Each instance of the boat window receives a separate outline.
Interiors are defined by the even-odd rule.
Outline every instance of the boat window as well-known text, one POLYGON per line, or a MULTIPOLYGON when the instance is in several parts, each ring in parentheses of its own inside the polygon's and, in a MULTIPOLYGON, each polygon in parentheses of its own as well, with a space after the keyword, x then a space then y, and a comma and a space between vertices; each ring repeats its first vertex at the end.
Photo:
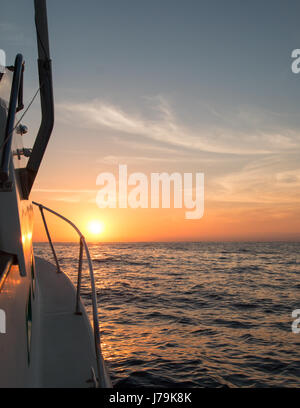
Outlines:
POLYGON ((6 68, 5 73, 1 73, 2 77, 0 80, 0 97, 6 104, 8 106, 10 95, 11 88, 12 82, 13 74, 14 73, 7 69, 6 68))
POLYGON ((6 124, 7 112, 9 101, 12 82, 13 73, 10 71, 6 69, 5 73, 2 74, 2 77, 0 81, 0 143, 2 143, 4 138, 6 124))

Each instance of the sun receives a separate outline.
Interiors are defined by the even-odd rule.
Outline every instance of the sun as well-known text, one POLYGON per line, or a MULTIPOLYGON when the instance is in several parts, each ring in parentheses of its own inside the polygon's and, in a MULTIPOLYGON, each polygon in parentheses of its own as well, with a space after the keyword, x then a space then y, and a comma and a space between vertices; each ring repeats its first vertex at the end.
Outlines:
POLYGON ((87 228, 90 234, 97 235, 101 234, 104 230, 105 229, 104 226, 103 222, 97 220, 93 220, 88 223, 87 228))

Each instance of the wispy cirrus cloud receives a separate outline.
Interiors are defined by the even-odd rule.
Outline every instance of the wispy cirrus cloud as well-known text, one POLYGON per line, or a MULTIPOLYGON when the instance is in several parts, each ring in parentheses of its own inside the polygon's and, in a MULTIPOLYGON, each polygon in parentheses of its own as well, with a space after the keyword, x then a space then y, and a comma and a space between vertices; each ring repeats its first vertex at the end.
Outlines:
POLYGON ((229 172, 227 174, 215 176, 211 183, 207 198, 214 200, 218 200, 230 202, 268 204, 289 204, 293 205, 300 202, 300 194, 299 190, 300 182, 300 170, 297 166, 297 162, 284 162, 280 156, 271 156, 256 160, 251 161, 241 167, 239 171, 229 172), (288 169, 289 166, 296 167, 292 169, 288 169))
POLYGON ((300 175, 296 158, 299 147, 299 134, 296 121, 289 127, 289 118, 283 118, 275 113, 254 109, 230 108, 219 111, 210 107, 205 108, 207 115, 211 114, 211 126, 207 120, 205 126, 183 124, 164 98, 151 98, 151 113, 145 110, 135 114, 118 106, 99 100, 82 103, 67 102, 58 104, 58 115, 61 120, 78 128, 98 130, 100 132, 112 131, 122 148, 112 154, 104 154, 96 162, 111 165, 134 163, 142 169, 148 164, 165 166, 178 164, 183 169, 193 165, 196 170, 198 162, 205 173, 206 181, 206 200, 231 203, 235 206, 239 203, 255 205, 297 205, 300 201, 299 189, 300 175), (140 147, 129 150, 123 142, 127 140, 126 135, 137 136, 130 138, 130 146, 140 142, 140 147))
POLYGON ((32 193, 42 194, 46 194, 47 199, 52 201, 63 202, 73 204, 81 202, 95 202, 95 199, 97 191, 96 189, 64 189, 42 188, 34 188, 32 193))
POLYGON ((34 187, 33 192, 44 193, 86 193, 91 194, 89 193, 94 193, 98 190, 88 189, 62 189, 44 188, 35 188, 34 187))
MULTIPOLYGON (((101 163, 113 165, 116 165, 124 163, 129 164, 136 163, 134 164, 147 163, 179 163, 179 162, 183 163, 187 163, 187 157, 185 156, 178 157, 178 155, 174 155, 169 157, 155 156, 137 156, 119 155, 117 156, 113 155, 109 155, 102 158, 97 159, 97 163, 101 163)), ((189 162, 194 162, 198 163, 200 159, 195 156, 190 158, 189 157, 189 162)), ((201 159, 201 163, 213 162, 213 159, 206 158, 208 159, 201 159)))
POLYGON ((116 133, 120 137, 126 134, 141 136, 154 141, 166 143, 170 145, 196 151, 225 154, 249 155, 260 154, 268 154, 296 148, 298 133, 291 129, 273 128, 262 126, 251 113, 240 113, 235 122, 235 126, 229 127, 235 121, 231 118, 227 124, 212 124, 204 127, 183 125, 175 114, 165 99, 159 97, 158 104, 152 109, 158 113, 157 118, 150 118, 140 113, 134 114, 127 112, 122 108, 97 99, 89 102, 66 102, 58 104, 58 116, 60 120, 87 129, 108 129, 116 133), (241 126, 237 127, 237 121, 241 121, 241 126))
POLYGON ((77 203, 81 202, 81 198, 79 197, 54 197, 50 199, 53 201, 65 202, 70 203, 77 203))

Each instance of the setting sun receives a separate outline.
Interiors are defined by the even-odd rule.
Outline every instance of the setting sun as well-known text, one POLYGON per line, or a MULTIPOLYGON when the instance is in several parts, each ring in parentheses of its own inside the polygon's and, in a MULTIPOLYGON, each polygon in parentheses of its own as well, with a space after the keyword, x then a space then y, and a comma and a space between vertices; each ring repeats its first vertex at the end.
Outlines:
POLYGON ((89 222, 87 228, 89 232, 90 233, 94 235, 98 235, 102 233, 104 230, 104 226, 103 222, 95 220, 89 222))

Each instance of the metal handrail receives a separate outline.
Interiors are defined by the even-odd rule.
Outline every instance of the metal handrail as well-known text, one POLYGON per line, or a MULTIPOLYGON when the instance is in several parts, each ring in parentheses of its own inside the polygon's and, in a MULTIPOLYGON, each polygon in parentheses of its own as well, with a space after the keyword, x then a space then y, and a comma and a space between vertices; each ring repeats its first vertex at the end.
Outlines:
POLYGON ((99 324, 96 292, 94 275, 92 263, 88 247, 84 236, 74 223, 73 223, 65 217, 58 213, 39 203, 32 201, 33 204, 39 207, 46 232, 57 268, 57 272, 61 274, 61 271, 58 260, 51 238, 43 210, 45 210, 57 216, 65 221, 74 228, 80 238, 80 248, 78 270, 78 276, 76 296, 76 301, 75 314, 81 314, 80 309, 80 296, 82 272, 83 248, 85 249, 86 256, 87 258, 91 283, 92 295, 93 324, 94 328, 94 339, 97 364, 98 378, 98 383, 100 386, 104 386, 105 376, 101 362, 100 364, 101 352, 100 333, 99 324))
POLYGON ((1 161, 0 174, 0 182, 6 182, 9 177, 9 167, 11 156, 11 149, 13 133, 14 129, 15 117, 17 110, 17 106, 20 94, 20 89, 23 67, 23 56, 18 53, 15 59, 13 79, 12 83, 8 113, 6 125, 5 134, 3 142, 3 152, 1 161))

